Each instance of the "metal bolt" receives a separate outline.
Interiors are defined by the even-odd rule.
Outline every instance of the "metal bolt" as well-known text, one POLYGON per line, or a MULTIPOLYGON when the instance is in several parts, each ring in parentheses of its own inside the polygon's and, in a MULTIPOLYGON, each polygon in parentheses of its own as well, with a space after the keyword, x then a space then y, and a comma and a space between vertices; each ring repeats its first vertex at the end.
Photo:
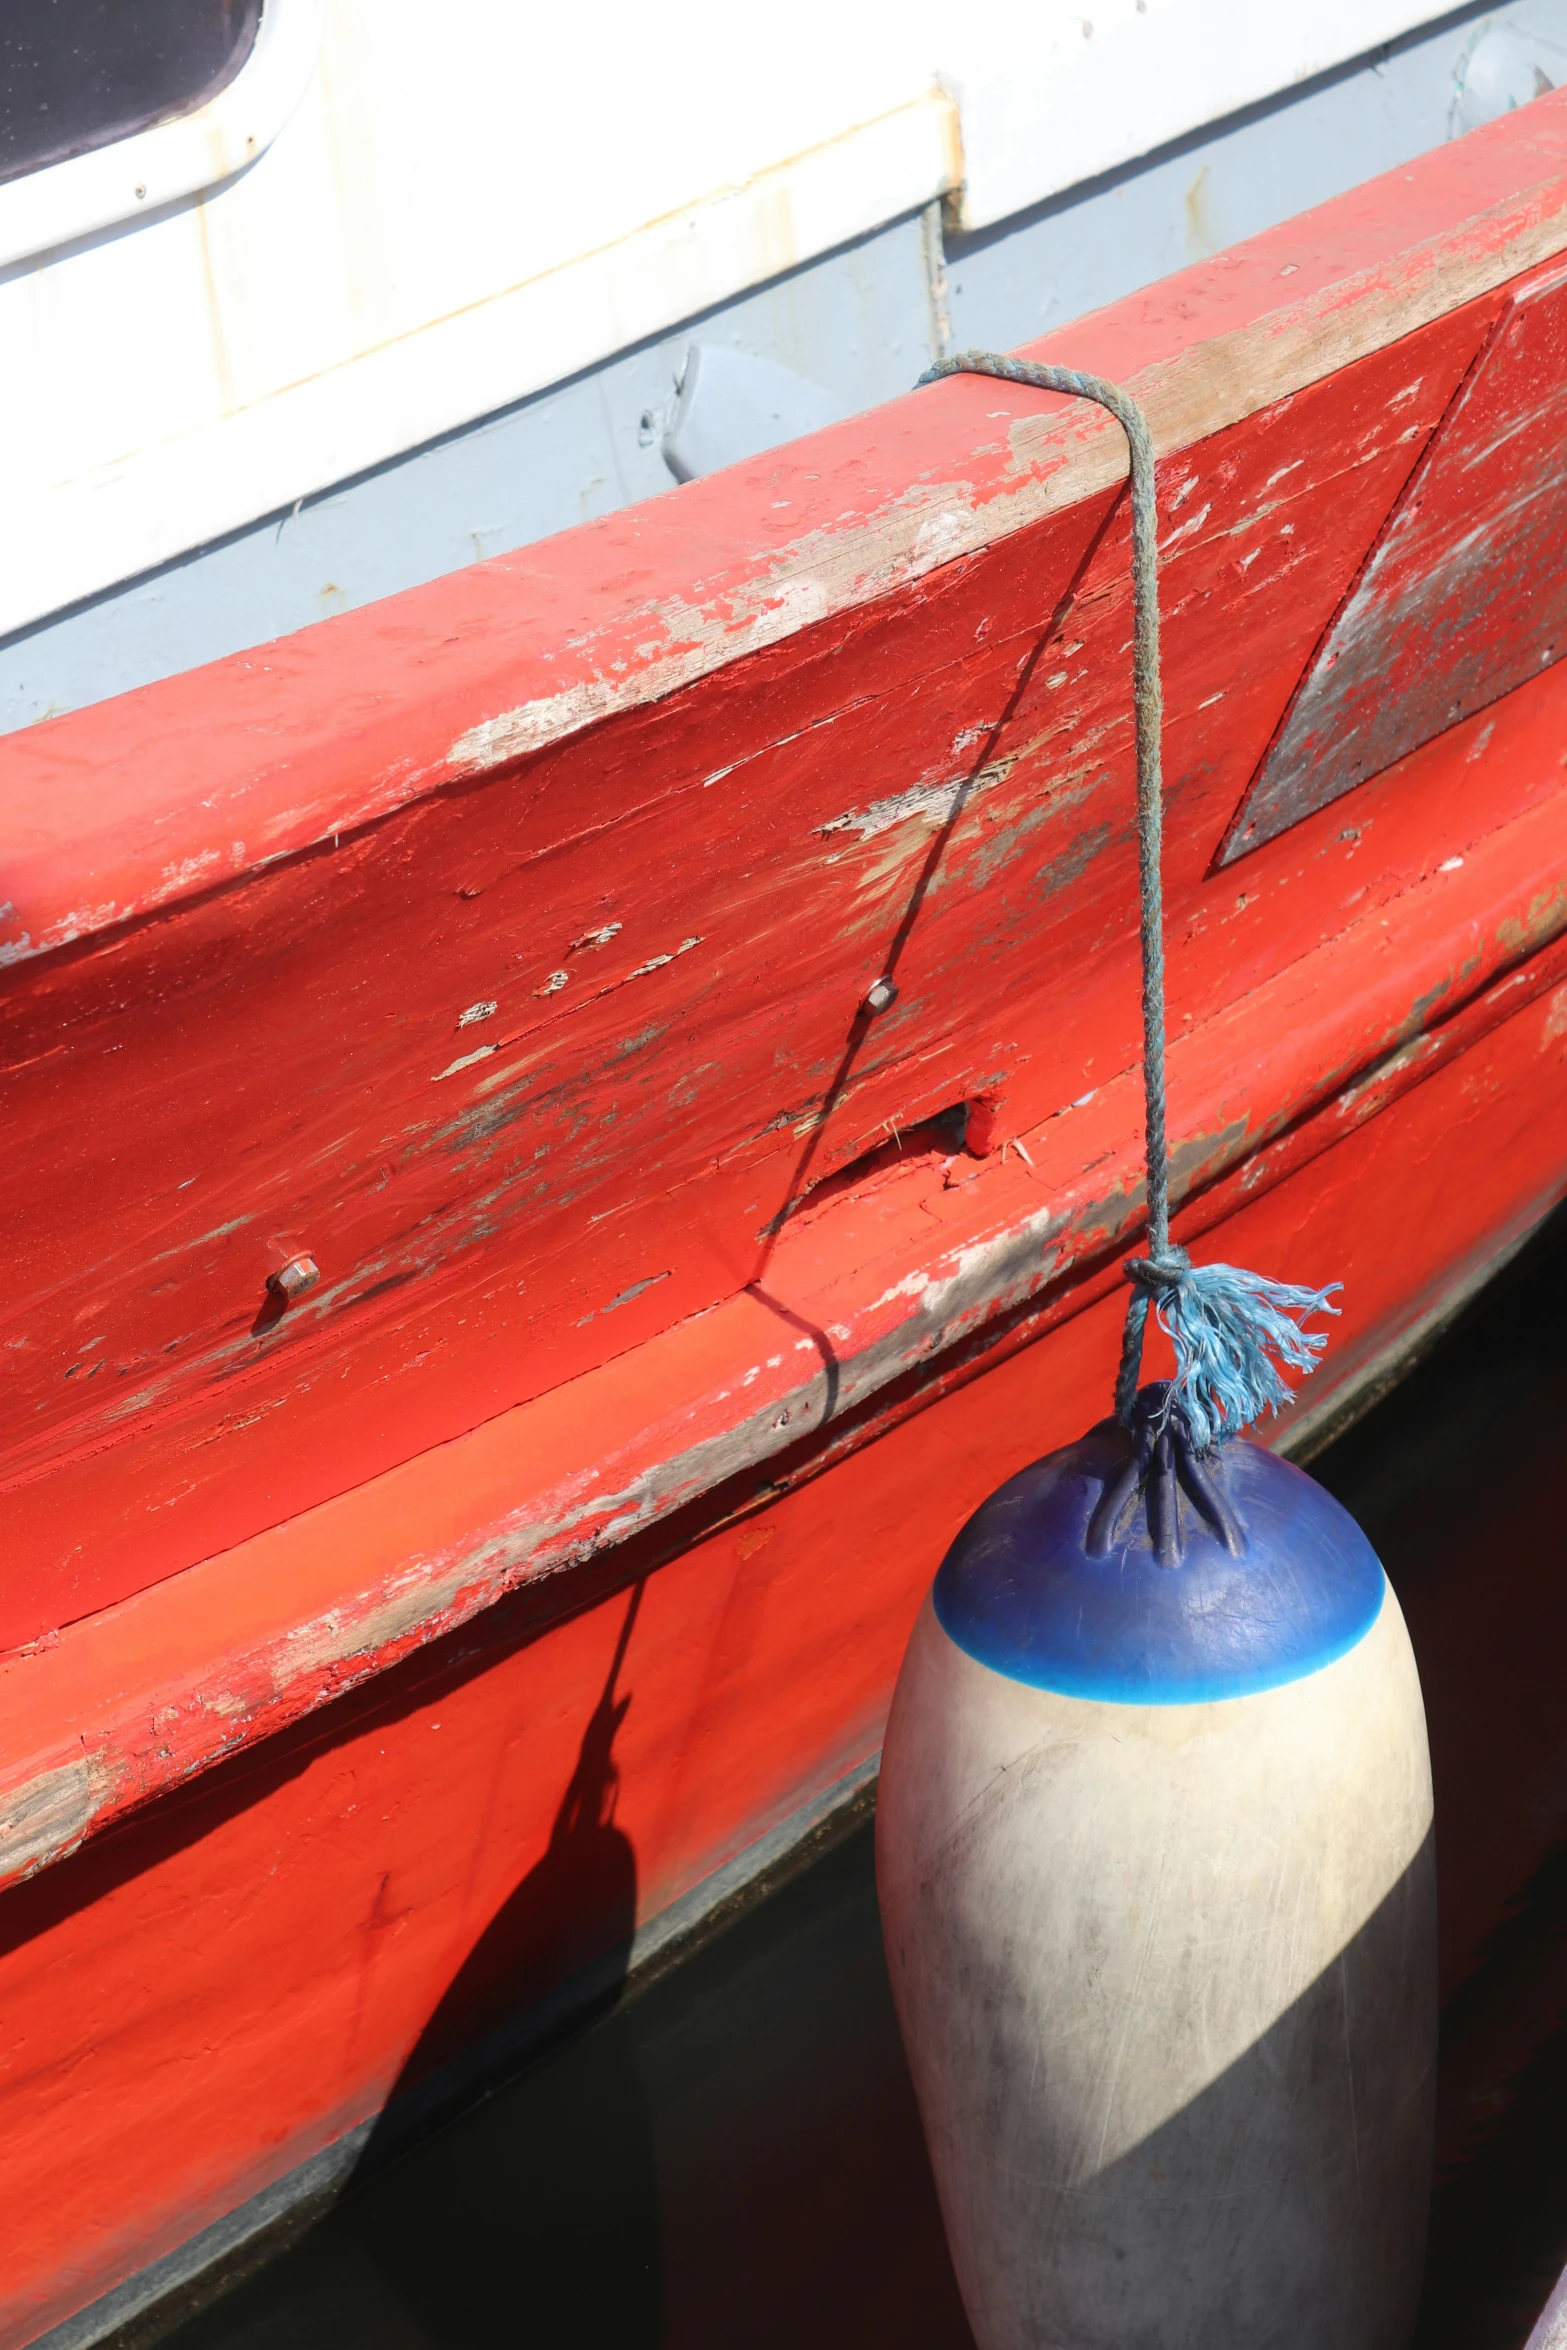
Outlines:
POLYGON ((299 1252, 267 1277, 267 1288, 286 1304, 316 1286, 320 1278, 319 1267, 309 1253, 299 1252))
POLYGON ((889 978, 884 977, 873 985, 864 999, 863 1010, 873 1016, 888 1010, 897 1000, 899 991, 895 983, 889 978))

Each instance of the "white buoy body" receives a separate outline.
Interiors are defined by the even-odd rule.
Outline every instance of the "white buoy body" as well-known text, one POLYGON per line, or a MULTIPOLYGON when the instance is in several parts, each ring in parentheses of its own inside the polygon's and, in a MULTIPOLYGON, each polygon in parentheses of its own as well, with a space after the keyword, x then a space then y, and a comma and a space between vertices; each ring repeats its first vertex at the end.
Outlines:
POLYGON ((888 1961, 956 2269, 979 2350, 1404 2350, 1418 2303, 1430 2171, 1436 1999, 1431 1785, 1419 1681, 1399 1606, 1354 1523, 1309 1478, 1248 1445, 1225 1455, 1250 1557, 1198 1560, 1160 1569, 1137 1530, 1106 1559, 1072 1554, 1102 1482, 1105 1431, 1011 1481, 960 1537, 911 1637, 888 1728, 878 1809, 877 1866, 888 1961), (1029 1578, 1061 1526, 1040 1605, 1029 1578))

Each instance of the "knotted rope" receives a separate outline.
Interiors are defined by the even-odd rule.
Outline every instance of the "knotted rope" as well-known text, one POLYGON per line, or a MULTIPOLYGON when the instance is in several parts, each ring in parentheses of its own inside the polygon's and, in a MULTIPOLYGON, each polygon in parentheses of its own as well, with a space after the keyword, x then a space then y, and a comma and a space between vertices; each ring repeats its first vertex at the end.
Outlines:
POLYGON ((1147 422, 1137 403, 1117 386, 1093 375, 970 350, 933 365, 919 380, 922 385, 962 371, 1090 400, 1107 409, 1122 427, 1129 443, 1134 620, 1133 667, 1136 745, 1148 1253, 1123 1267, 1132 1283, 1115 1394, 1116 1415, 1129 1430, 1138 1422, 1138 1384, 1150 1305, 1174 1345, 1177 1369, 1159 1404, 1161 1428, 1174 1421, 1198 1460, 1291 1396, 1279 1365, 1309 1373, 1326 1345, 1326 1334, 1301 1327, 1311 1313, 1338 1313, 1328 1300, 1338 1283, 1319 1289, 1283 1283, 1225 1264, 1195 1266, 1170 1236, 1169 1168, 1166 1123, 1166 1037, 1162 846, 1161 689, 1154 452, 1147 422))

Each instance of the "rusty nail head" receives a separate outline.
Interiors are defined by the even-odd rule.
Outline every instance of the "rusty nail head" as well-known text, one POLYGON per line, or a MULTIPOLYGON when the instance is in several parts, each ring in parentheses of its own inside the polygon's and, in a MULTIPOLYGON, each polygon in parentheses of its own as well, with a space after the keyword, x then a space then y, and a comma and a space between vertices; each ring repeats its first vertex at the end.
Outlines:
POLYGON ((884 977, 876 982, 868 992, 864 1000, 864 1010, 872 1016, 889 1009, 897 1000, 899 991, 892 979, 884 977))
POLYGON ((268 1276, 267 1287, 287 1303, 314 1287, 320 1279, 319 1269, 314 1259, 308 1253, 300 1252, 268 1276))

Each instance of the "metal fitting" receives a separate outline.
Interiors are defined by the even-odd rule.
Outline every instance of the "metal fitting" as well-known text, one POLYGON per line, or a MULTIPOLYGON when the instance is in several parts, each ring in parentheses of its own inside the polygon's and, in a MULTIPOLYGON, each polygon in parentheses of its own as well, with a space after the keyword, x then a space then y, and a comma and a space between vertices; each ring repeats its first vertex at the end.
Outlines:
POLYGON ((309 1253, 301 1252, 293 1256, 268 1276, 266 1287, 286 1304, 318 1285, 320 1277, 319 1267, 309 1253))
POLYGON ((864 999, 862 1009, 868 1014, 873 1016, 888 1010, 898 999, 899 990, 891 978, 883 977, 872 986, 864 999))

